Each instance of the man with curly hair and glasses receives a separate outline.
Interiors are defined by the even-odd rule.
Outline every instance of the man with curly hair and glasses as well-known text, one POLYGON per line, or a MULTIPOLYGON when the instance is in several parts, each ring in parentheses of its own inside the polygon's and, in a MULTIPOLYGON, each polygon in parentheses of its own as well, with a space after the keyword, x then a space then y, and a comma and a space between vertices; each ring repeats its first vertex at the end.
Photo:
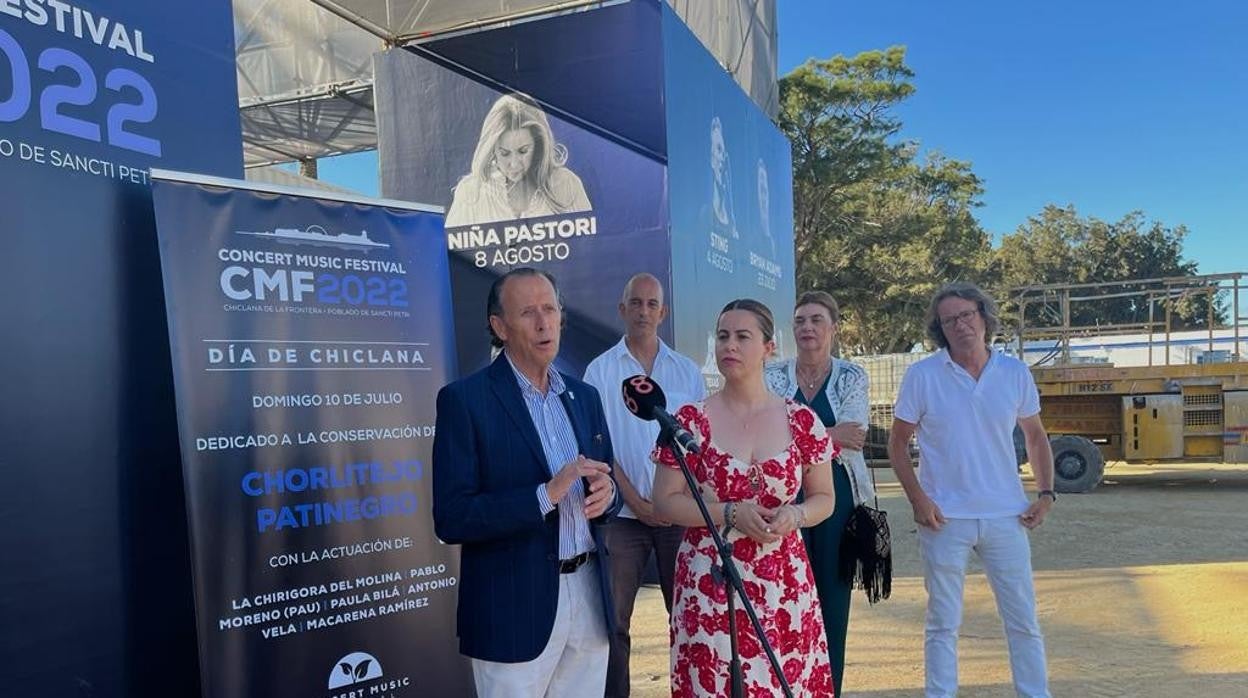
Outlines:
POLYGON ((898 395, 889 447, 890 461, 913 508, 928 597, 925 634, 926 697, 951 697, 957 694, 957 640, 962 617, 964 576, 970 552, 975 551, 984 566, 1005 628, 1015 692, 1028 698, 1049 698, 1044 641, 1037 617, 1028 531, 1040 526, 1055 502, 1053 456, 1041 419, 1038 391, 1026 364, 990 347, 989 343, 1000 326, 995 303, 973 283, 952 283, 937 291, 928 308, 927 331, 940 350, 908 368, 898 395), (1017 473, 1012 431, 1017 423, 1025 435, 1027 454, 1040 492, 1029 502, 1017 473), (917 433, 920 467, 917 475, 909 457, 909 440, 917 433))

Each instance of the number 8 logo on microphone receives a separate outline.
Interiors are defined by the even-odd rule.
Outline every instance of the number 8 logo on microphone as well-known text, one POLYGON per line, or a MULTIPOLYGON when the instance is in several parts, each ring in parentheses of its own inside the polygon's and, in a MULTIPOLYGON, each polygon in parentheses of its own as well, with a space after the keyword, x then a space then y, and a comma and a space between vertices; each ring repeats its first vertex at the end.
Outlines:
POLYGON ((640 394, 648 394, 654 391, 654 384, 648 377, 639 375, 632 378, 629 382, 632 387, 640 394))

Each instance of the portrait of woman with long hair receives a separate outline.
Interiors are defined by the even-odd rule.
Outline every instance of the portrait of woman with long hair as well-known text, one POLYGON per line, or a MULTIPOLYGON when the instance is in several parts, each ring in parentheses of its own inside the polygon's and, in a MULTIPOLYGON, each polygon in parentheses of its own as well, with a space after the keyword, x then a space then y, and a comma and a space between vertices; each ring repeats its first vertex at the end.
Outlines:
POLYGON ((530 98, 519 92, 499 97, 486 115, 472 159, 470 171, 454 188, 452 203, 445 218, 447 227, 588 211, 592 208, 581 179, 565 166, 568 156, 567 149, 555 141, 547 116, 530 98))

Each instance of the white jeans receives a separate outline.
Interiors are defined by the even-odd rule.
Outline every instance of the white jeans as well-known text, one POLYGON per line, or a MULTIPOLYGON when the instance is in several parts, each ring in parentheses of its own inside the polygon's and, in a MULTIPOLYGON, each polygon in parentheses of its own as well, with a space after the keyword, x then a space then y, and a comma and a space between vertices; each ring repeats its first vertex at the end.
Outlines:
POLYGON ((478 698, 582 698, 586 696, 602 696, 605 689, 609 647, 596 560, 592 559, 573 573, 559 575, 559 593, 556 617, 550 639, 540 655, 529 662, 503 663, 472 659, 471 663, 478 698))
POLYGON ((951 698, 957 695, 957 639, 962 618, 964 579, 970 551, 974 550, 982 562, 1004 625, 1015 692, 1027 698, 1049 698, 1044 644, 1036 613, 1030 547, 1027 531, 1016 516, 985 519, 948 519, 938 532, 919 526, 919 540, 928 597, 925 638, 926 697, 931 698, 951 698))

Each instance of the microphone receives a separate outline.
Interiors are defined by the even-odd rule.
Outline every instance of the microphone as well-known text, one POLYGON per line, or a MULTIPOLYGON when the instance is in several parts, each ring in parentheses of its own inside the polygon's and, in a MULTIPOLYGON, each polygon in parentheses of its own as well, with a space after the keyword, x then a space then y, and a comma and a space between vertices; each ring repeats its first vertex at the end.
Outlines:
POLYGON ((646 421, 658 421, 663 432, 670 434, 673 441, 687 452, 697 454, 702 450, 692 434, 680 426, 673 416, 666 411, 666 398, 660 386, 648 376, 639 374, 625 379, 622 384, 622 392, 625 405, 632 414, 646 421))

